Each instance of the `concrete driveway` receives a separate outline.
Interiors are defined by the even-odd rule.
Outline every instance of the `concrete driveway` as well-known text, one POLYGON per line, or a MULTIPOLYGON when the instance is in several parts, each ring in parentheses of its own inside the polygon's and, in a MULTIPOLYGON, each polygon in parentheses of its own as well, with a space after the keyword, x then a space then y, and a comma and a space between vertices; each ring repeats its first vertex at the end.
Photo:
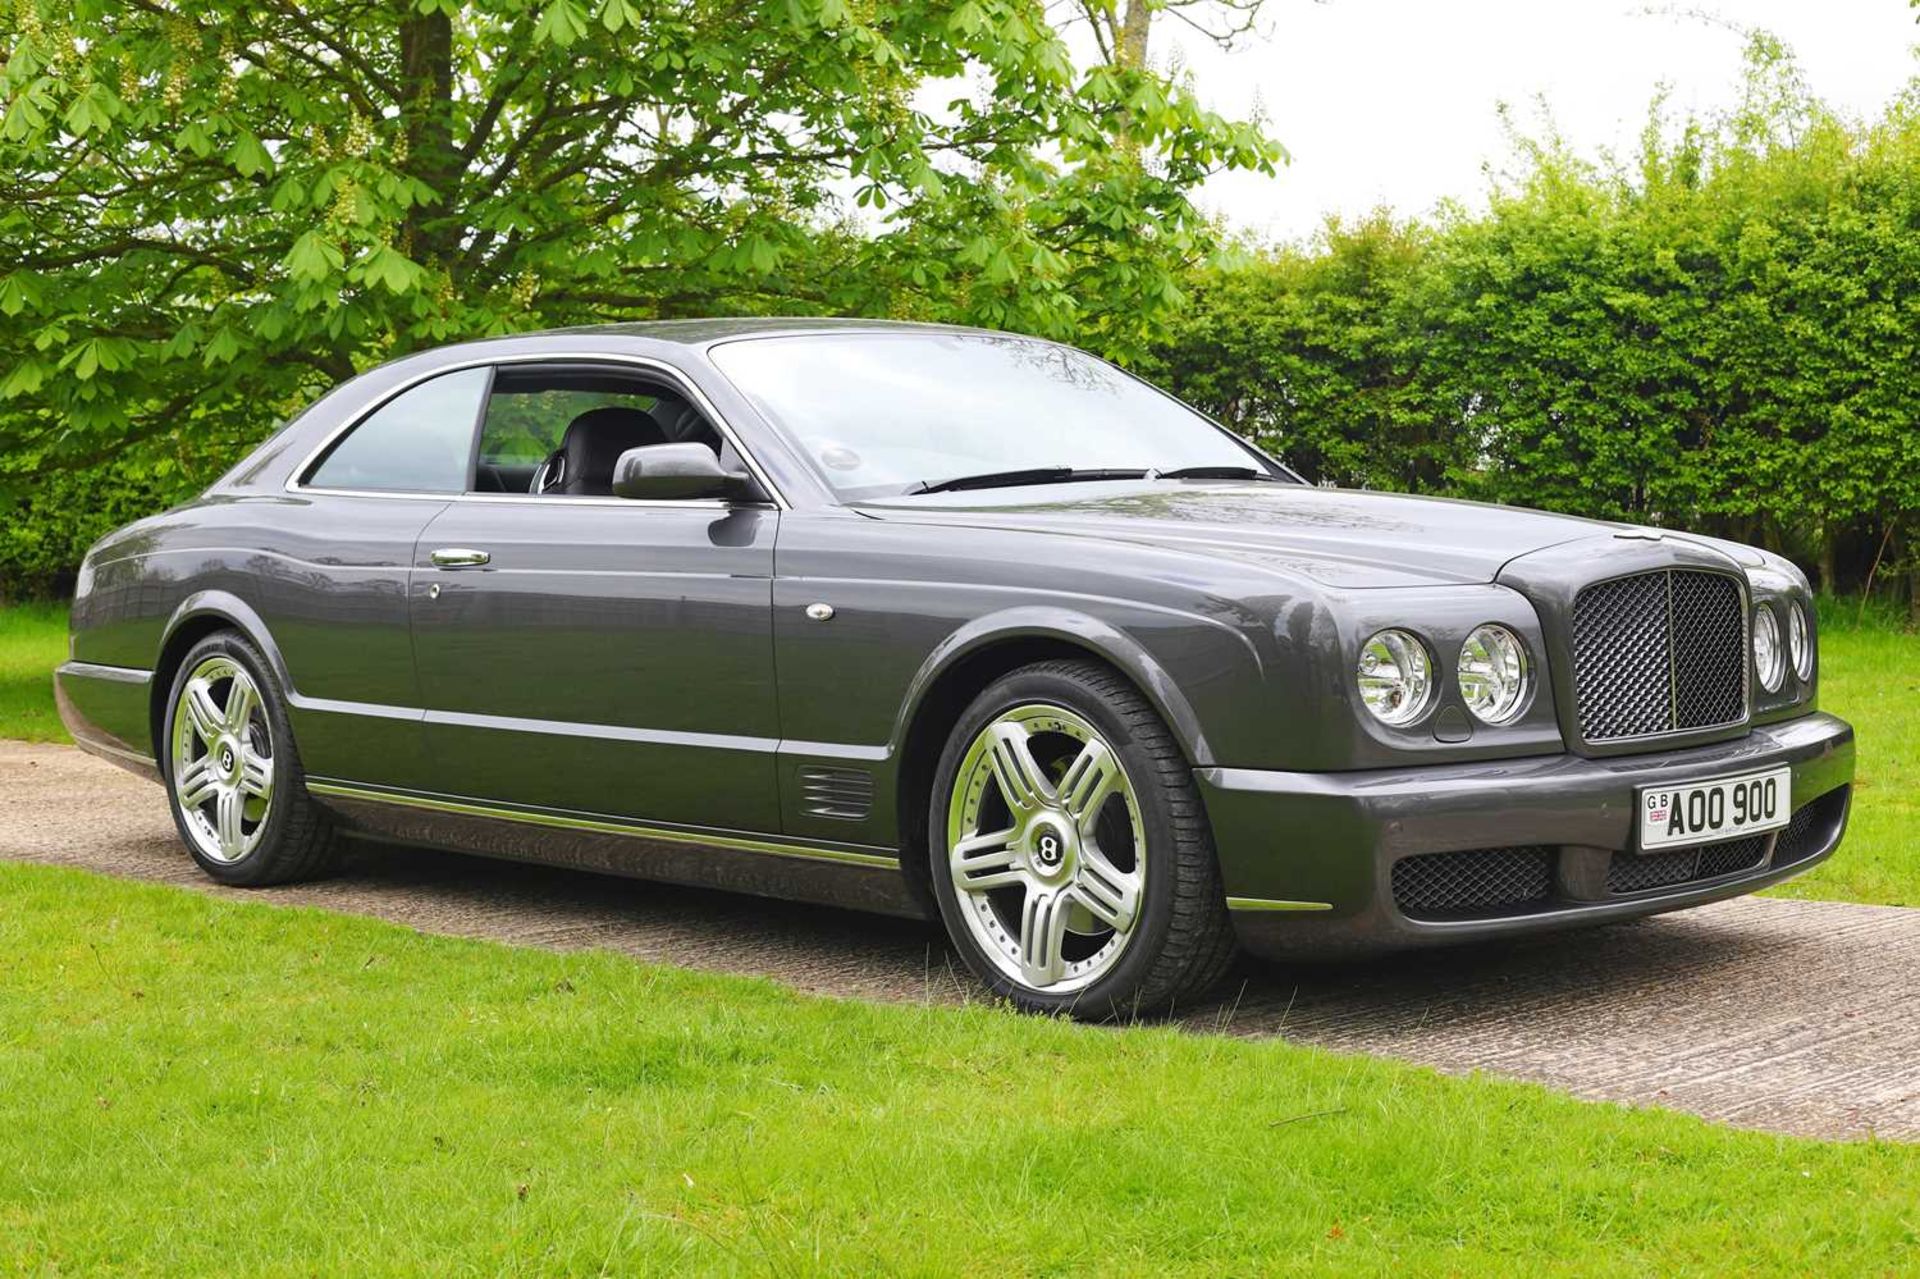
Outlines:
MULTIPOLYGON (((1748 899, 1569 936, 1336 967, 1243 966, 1211 1002, 1181 1016, 1194 1030, 1285 1039, 1547 1084, 1583 1097, 1671 1107, 1737 1125, 1821 1137, 1920 1139, 1920 909, 1748 899)), ((308 905, 377 917, 427 931, 560 948, 598 947, 686 967, 771 977, 808 992, 876 999, 958 1001, 974 993, 931 926, 711 892, 410 850, 372 849, 356 854, 346 875, 328 882, 267 890, 222 890, 199 875, 178 843, 160 789, 69 748, 0 742, 0 857, 63 865, 272 903, 308 905)))

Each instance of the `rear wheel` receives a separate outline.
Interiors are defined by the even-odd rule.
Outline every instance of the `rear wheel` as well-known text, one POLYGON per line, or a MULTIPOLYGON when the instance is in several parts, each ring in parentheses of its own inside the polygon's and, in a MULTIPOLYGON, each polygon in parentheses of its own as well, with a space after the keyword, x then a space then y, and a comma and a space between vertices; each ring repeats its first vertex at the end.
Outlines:
POLYGON ((1234 947, 1211 841, 1188 765, 1162 720, 1132 685, 1110 669, 1091 661, 1054 661, 1021 668, 980 694, 958 723, 937 770, 929 833, 934 888, 947 929, 971 968, 987 985, 1025 1009, 1103 1018, 1150 1013, 1214 983, 1233 957, 1234 947))
POLYGON ((280 690, 258 649, 236 632, 219 632, 196 643, 179 666, 169 696, 163 756, 170 802, 176 825, 195 862, 216 881, 238 885, 263 885, 315 877, 333 868, 336 842, 331 821, 307 794, 280 690))

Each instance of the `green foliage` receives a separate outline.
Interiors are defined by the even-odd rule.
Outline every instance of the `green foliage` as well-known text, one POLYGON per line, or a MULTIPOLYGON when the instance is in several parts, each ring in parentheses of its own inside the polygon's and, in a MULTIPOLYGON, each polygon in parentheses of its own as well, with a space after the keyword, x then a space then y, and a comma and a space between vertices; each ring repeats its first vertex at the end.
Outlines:
POLYGON ((71 575, 92 542, 117 527, 185 500, 202 490, 261 435, 243 422, 223 431, 224 423, 204 423, 194 431, 178 431, 131 444, 125 452, 85 468, 44 472, 12 497, 7 518, 0 518, 0 601, 61 595, 70 588, 71 575))
POLYGON ((1655 111, 1634 169, 1590 165, 1557 146, 1522 143, 1523 175, 1477 217, 1455 212, 1423 227, 1378 217, 1327 231, 1314 245, 1260 254, 1250 266, 1204 273, 1155 362, 1176 390, 1277 449, 1316 479, 1399 489, 1429 489, 1590 515, 1712 530, 1796 552, 1828 568, 1839 550, 1859 585, 1879 537, 1920 505, 1920 92, 1898 100, 1870 127, 1846 124, 1808 99, 1782 49, 1757 36, 1742 107, 1725 121, 1668 127, 1655 111))
POLYGON ((1175 391, 1281 455, 1313 478, 1359 487, 1420 491, 1438 487, 1457 433, 1446 428, 1449 415, 1431 403, 1432 385, 1442 376, 1429 349, 1420 303, 1429 278, 1432 232, 1379 215, 1356 226, 1331 229, 1318 252, 1282 251, 1201 273, 1189 284, 1193 303, 1176 321, 1148 367, 1175 391))
POLYGON ((155 457, 242 447, 322 386, 404 350, 461 338, 604 319, 789 309, 927 316, 1079 337, 1119 356, 1136 353, 1178 295, 1176 274, 1206 251, 1210 234, 1185 193, 1217 168, 1270 168, 1278 151, 1250 126, 1209 115, 1185 87, 1141 68, 1075 68, 1039 0, 774 0, 745 7, 708 1, 550 0, 111 3, 107 0, 13 0, 0 22, 0 473, 0 485, 125 455, 164 437, 155 457))

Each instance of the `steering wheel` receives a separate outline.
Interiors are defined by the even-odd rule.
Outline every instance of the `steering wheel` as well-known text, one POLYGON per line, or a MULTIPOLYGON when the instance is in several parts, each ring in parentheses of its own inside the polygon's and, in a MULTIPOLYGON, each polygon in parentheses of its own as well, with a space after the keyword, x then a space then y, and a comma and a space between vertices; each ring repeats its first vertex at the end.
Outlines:
POLYGON ((541 495, 551 492, 565 482, 566 458, 564 450, 555 450, 538 467, 529 485, 528 492, 532 495, 541 495))

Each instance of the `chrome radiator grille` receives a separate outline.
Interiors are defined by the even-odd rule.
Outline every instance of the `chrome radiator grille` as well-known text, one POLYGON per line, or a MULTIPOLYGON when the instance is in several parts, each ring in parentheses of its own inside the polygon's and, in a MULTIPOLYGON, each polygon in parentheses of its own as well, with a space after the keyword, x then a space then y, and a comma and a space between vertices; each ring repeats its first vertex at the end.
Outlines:
POLYGON ((1729 575, 1672 568, 1596 583, 1577 595, 1572 618, 1576 696, 1581 737, 1591 743, 1734 724, 1746 715, 1744 610, 1738 584, 1729 575))

